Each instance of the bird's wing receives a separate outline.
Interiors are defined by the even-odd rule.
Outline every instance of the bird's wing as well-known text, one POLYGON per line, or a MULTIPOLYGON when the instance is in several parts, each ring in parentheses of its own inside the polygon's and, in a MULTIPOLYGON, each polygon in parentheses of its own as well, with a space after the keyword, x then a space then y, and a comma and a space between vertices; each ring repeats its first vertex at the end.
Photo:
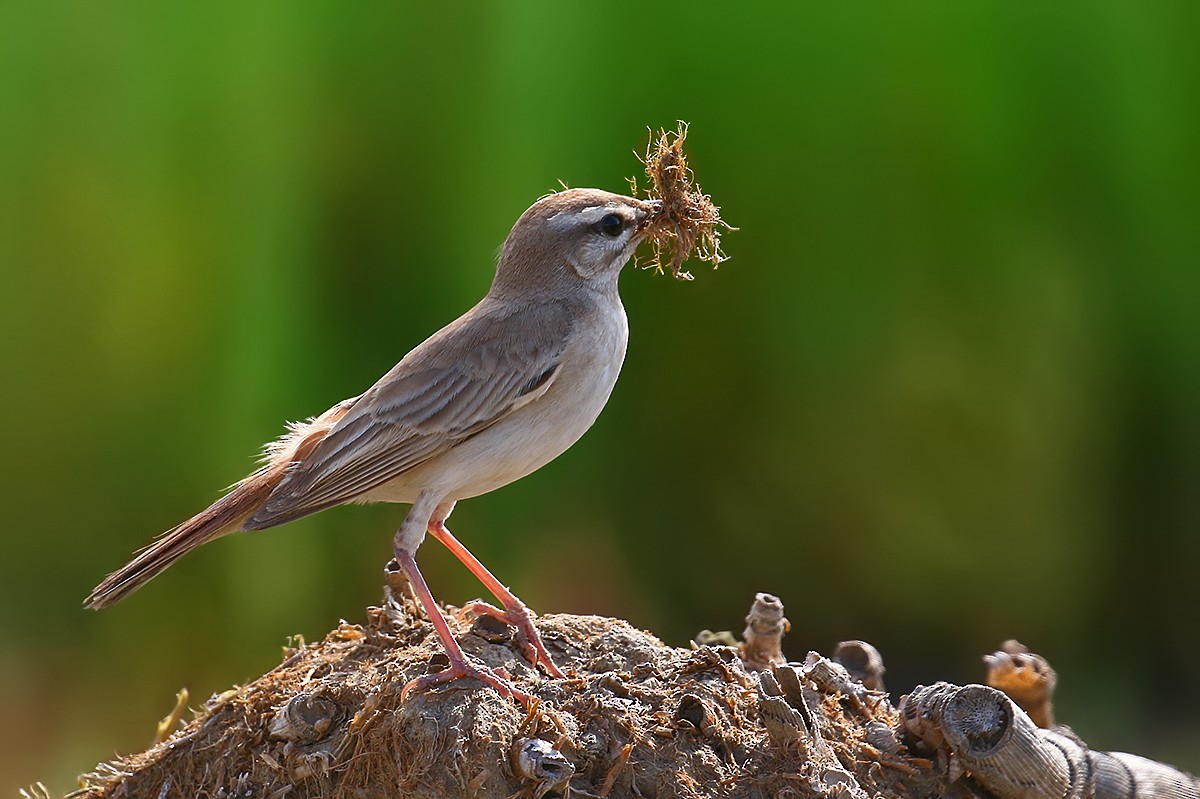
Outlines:
POLYGON ((567 307, 538 305, 519 309, 489 305, 485 299, 474 311, 448 326, 413 351, 359 399, 305 458, 292 464, 287 475, 262 506, 243 526, 248 530, 268 527, 352 500, 475 435, 547 391, 558 369, 571 328, 572 315, 567 307))

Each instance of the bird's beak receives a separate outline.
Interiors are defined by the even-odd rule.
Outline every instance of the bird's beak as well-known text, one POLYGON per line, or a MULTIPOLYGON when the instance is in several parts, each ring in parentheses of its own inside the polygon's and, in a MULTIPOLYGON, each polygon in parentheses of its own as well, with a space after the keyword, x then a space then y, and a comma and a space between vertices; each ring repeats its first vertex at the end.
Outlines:
POLYGON ((633 200, 640 212, 634 234, 639 238, 644 237, 655 225, 660 217, 662 209, 662 201, 658 199, 650 200, 633 200))

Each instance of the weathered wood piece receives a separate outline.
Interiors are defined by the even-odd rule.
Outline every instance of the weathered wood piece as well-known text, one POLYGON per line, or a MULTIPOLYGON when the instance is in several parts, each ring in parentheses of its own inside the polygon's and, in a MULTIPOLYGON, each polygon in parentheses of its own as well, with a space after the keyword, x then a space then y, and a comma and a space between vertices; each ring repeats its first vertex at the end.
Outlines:
POLYGON ((1200 785, 1194 777, 1170 766, 1129 754, 1091 751, 1082 741, 1061 729, 1042 729, 1001 690, 981 685, 956 686, 941 682, 929 687, 919 686, 900 704, 906 730, 941 757, 951 781, 965 774, 1001 799, 1200 799, 1200 785))

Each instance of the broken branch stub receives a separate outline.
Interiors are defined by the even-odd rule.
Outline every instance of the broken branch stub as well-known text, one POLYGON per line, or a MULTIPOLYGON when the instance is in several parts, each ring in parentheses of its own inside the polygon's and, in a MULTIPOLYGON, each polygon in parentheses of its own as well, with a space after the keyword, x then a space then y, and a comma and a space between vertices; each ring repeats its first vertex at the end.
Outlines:
POLYGON ((1002 691, 983 685, 958 686, 939 682, 931 687, 919 686, 902 701, 900 710, 907 731, 926 747, 946 759, 946 770, 951 784, 966 774, 998 799, 1200 799, 1200 785, 1195 778, 1168 765, 1130 754, 1093 751, 1075 736, 1059 729, 1041 729, 1002 691))
POLYGON ((784 616, 783 604, 779 598, 769 594, 759 592, 756 597, 753 604, 745 619, 746 625, 743 635, 744 641, 741 646, 741 655, 746 667, 752 670, 761 670, 786 662, 781 647, 782 636, 790 630, 790 622, 784 616))

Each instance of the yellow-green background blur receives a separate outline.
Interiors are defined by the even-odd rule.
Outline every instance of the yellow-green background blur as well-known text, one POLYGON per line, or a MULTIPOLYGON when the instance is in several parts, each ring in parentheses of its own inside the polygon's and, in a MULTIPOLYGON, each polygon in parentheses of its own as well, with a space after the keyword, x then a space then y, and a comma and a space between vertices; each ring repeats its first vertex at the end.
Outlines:
MULTIPOLYGON (((1200 5, 1194 2, 828 3, 778 4, 477 3, 191 4, 6 3, 0 6, 0 230, 4 533, 0 572, 0 792, 43 779, 58 793, 99 759, 145 746, 182 685, 194 703, 274 666, 290 633, 313 639, 376 600, 401 507, 348 508, 203 548, 113 611, 82 611, 87 590, 152 536, 199 509, 249 469, 258 446, 295 420, 362 391, 416 343, 470 306, 487 289, 497 248, 518 214, 559 183, 623 190, 650 127, 691 121, 690 150, 699 179, 741 231, 726 238, 729 263, 686 284, 632 269, 622 278, 632 337, 624 374, 594 430, 551 467, 495 494, 460 504, 451 527, 536 610, 619 614, 679 645, 701 628, 737 629, 755 590, 782 595, 793 623, 790 656, 860 637, 880 647, 897 693, 919 682, 980 680, 982 654, 1014 635, 1047 655, 1061 672, 1060 716, 1097 747, 1138 751, 1200 771, 1200 694, 1193 689, 1200 650, 1200 205, 1197 190, 1200 131, 1200 5)), ((438 597, 457 604, 481 593, 466 571, 432 542, 419 555, 438 597)))

